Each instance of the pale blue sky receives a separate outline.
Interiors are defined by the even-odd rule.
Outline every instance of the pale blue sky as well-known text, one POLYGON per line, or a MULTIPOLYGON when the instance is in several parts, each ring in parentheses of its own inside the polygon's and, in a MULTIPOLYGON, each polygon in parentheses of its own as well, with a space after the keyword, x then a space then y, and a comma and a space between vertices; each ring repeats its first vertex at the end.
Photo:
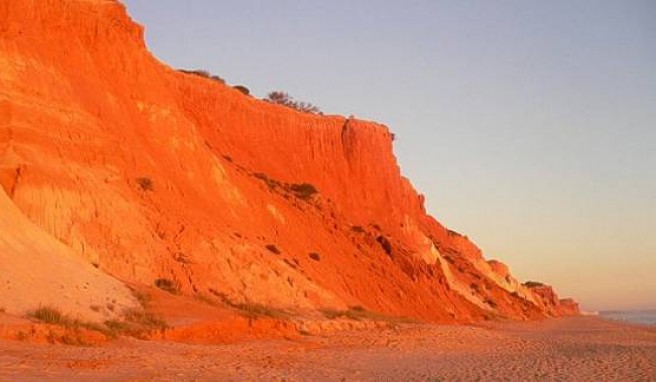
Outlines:
POLYGON ((586 309, 656 307, 656 63, 656 1, 352 1, 229 0, 223 1, 125 0, 132 17, 145 26, 148 46, 159 59, 175 67, 208 69, 233 84, 244 84, 259 98, 272 90, 284 90, 301 100, 312 102, 330 114, 353 115, 386 123, 396 134, 395 150, 404 173, 427 198, 429 211, 440 221, 474 239, 490 258, 501 258, 522 279, 538 279, 555 285, 562 295, 576 296, 586 309))

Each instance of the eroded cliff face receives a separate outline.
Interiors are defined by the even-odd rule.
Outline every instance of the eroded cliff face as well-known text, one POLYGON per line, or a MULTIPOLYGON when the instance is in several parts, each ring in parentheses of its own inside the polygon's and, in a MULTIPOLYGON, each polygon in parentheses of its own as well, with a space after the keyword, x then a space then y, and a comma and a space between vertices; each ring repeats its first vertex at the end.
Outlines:
MULTIPOLYGON (((49 0, 30 1, 8 0, 0 4, 0 193, 35 225, 34 240, 58 240, 84 264, 122 281, 151 285, 158 278, 174 280, 184 293, 214 296, 235 303, 247 301, 299 311, 360 306, 370 310, 437 321, 464 321, 496 316, 527 318, 577 313, 574 303, 520 284, 499 262, 488 262, 470 239, 447 229, 424 212, 423 198, 402 175, 393 154, 391 133, 384 125, 336 116, 315 116, 259 101, 215 81, 175 71, 153 58, 144 45, 142 28, 129 19, 123 6, 115 1, 49 0), (318 192, 309 192, 302 184, 312 185, 318 192)), ((23 261, 25 248, 10 243, 18 234, 11 226, 6 204, 0 204, 2 210, 3 268, 11 268, 23 261)), ((0 300, 21 298, 16 291, 1 289, 0 300)), ((35 265, 34 275, 45 274, 50 270, 35 265)))

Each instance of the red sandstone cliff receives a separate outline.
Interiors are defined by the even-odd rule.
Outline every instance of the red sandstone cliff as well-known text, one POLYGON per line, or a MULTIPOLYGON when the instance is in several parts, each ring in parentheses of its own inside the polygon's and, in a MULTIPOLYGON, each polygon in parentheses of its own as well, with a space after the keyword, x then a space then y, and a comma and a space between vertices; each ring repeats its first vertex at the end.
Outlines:
MULTIPOLYGON (((176 71, 157 61, 145 48, 142 28, 130 20, 123 6, 114 1, 50 0, 31 1, 7 0, 0 4, 0 257, 3 271, 29 265, 36 280, 53 271, 38 260, 29 260, 17 238, 29 236, 36 242, 58 242, 62 249, 40 253, 45 257, 70 256, 78 265, 59 270, 67 287, 74 288, 79 272, 100 274, 104 280, 85 285, 90 290, 104 290, 117 280, 152 285, 155 279, 172 279, 185 294, 214 295, 235 303, 246 301, 302 312, 362 306, 369 310, 439 321, 474 320, 486 317, 534 318, 578 312, 574 302, 559 300, 551 288, 532 289, 516 281, 502 263, 484 260, 481 251, 467 238, 447 229, 424 212, 423 199, 401 173, 392 150, 392 136, 384 125, 336 116, 315 116, 259 101, 214 81, 176 71), (319 192, 308 197, 294 191, 293 184, 311 183, 319 192), (15 219, 30 220, 29 232, 16 230, 15 219)), ((36 283, 31 295, 0 285, 0 305, 19 314, 34 293, 49 286, 36 283)), ((118 294, 125 305, 135 304, 122 288, 118 294)))

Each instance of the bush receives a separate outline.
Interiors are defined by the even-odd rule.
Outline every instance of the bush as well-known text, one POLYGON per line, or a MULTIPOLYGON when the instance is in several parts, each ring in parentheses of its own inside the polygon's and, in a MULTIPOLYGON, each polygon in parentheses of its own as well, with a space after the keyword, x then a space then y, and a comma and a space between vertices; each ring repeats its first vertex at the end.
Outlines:
POLYGON ((252 173, 252 176, 265 182, 271 190, 281 189, 286 192, 290 192, 299 199, 306 200, 310 199, 313 196, 319 192, 316 187, 311 184, 307 183, 293 184, 288 183, 284 183, 275 179, 270 178, 267 174, 261 172, 252 173))
POLYGON ((522 284, 525 285, 523 286, 530 288, 542 287, 546 285, 542 283, 534 281, 528 281, 522 284))
POLYGON ((172 294, 179 294, 180 289, 178 283, 172 280, 163 278, 158 278, 160 279, 156 279, 154 283, 156 287, 157 287, 172 294))
POLYGON ((154 187, 153 181, 150 178, 146 177, 140 177, 136 179, 136 180, 141 189, 145 191, 152 191, 154 187))
POLYGON ((213 80, 219 82, 223 84, 225 83, 225 80, 219 76, 215 75, 212 75, 209 71, 201 69, 192 70, 180 69, 177 71, 187 74, 195 75, 201 77, 213 80))
POLYGON ((360 233, 364 233, 365 231, 363 227, 361 226, 355 225, 357 226, 352 226, 351 229, 353 232, 360 233))
POLYGON ((303 183, 301 184, 291 184, 289 187, 292 192, 300 199, 306 200, 310 198, 319 191, 311 184, 307 183, 303 183))
POLYGON ((380 244, 382 248, 388 256, 391 256, 392 252, 392 246, 389 240, 385 237, 381 235, 376 238, 376 241, 380 244))
POLYGON ((246 87, 241 85, 240 85, 233 86, 234 89, 239 91, 240 92, 245 95, 250 95, 250 90, 246 87))
POLYGON ((225 80, 219 76, 217 75, 211 75, 209 78, 212 80, 219 82, 223 84, 225 84, 225 80))
POLYGON ((273 244, 269 244, 265 246, 266 249, 273 253, 277 255, 278 255, 282 252, 276 247, 277 246, 273 244))
POLYGON ((206 78, 210 78, 211 75, 209 71, 201 69, 189 70, 183 69, 179 69, 179 71, 186 74, 190 74, 206 78))
POLYGON ((316 106, 310 103, 296 101, 288 94, 284 92, 278 91, 270 92, 264 100, 271 103, 285 106, 305 113, 322 115, 323 114, 320 109, 316 106))
POLYGON ((485 302, 488 305, 492 308, 495 309, 498 307, 497 303, 491 299, 486 299, 485 302))

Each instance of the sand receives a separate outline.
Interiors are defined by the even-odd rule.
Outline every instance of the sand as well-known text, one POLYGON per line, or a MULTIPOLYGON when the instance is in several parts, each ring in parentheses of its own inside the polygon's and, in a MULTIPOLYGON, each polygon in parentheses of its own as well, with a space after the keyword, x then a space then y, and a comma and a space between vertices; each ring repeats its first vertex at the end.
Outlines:
POLYGON ((298 340, 253 341, 234 344, 196 345, 167 342, 141 341, 125 338, 97 347, 79 347, 59 345, 41 345, 10 341, 0 341, 0 380, 55 380, 78 381, 121 380, 150 381, 252 380, 303 381, 361 381, 520 380, 597 381, 606 380, 641 381, 656 380, 656 329, 606 321, 590 317, 574 317, 532 322, 498 322, 475 326, 450 326, 413 324, 391 329, 343 332, 325 336, 305 336, 298 340))

